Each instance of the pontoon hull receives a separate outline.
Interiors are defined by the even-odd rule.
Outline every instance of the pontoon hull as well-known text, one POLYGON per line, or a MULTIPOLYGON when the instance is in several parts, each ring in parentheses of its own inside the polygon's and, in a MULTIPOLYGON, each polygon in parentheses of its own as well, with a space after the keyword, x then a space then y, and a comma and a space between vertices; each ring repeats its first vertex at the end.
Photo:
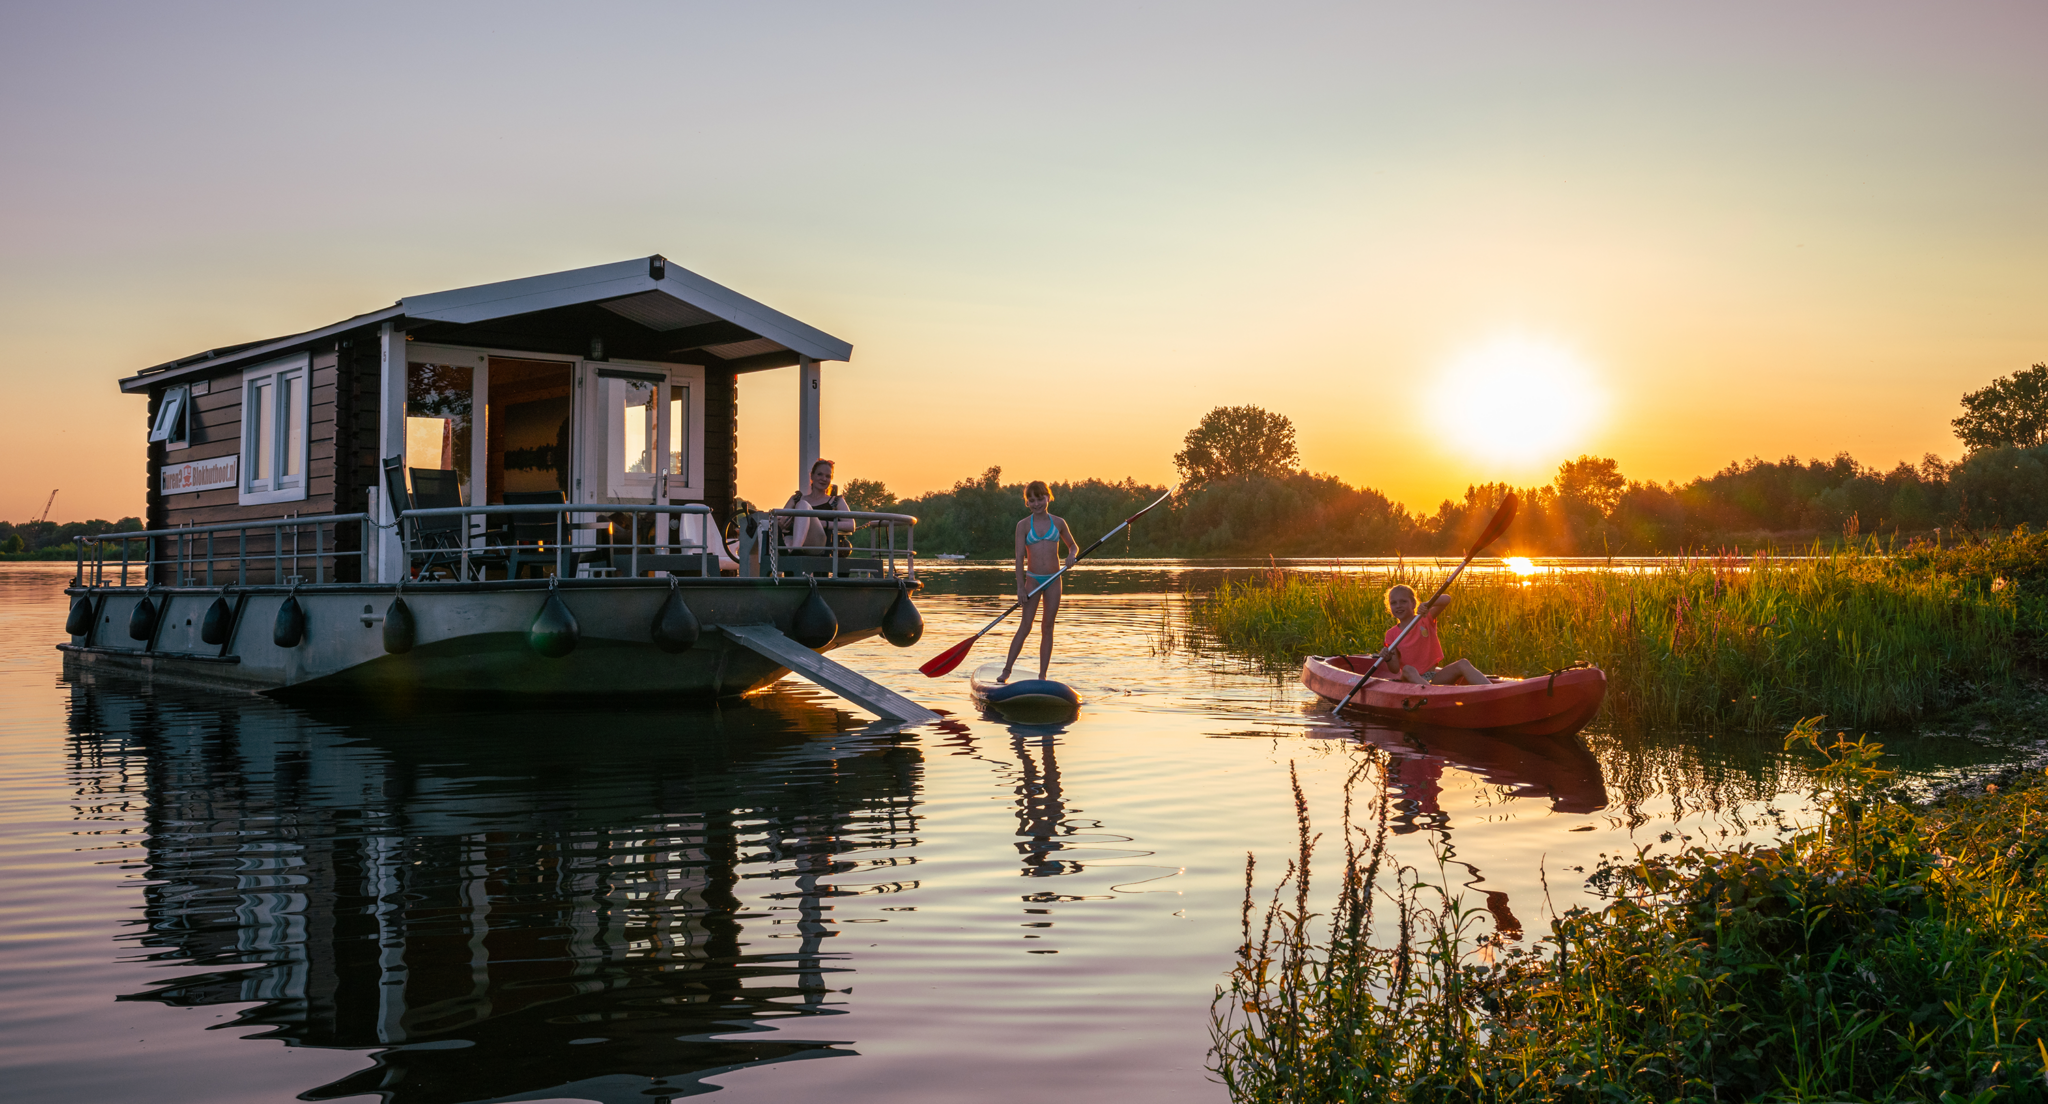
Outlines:
MULTIPOLYGON (((576 647, 561 658, 547 658, 533 649, 527 634, 547 597, 546 581, 418 584, 402 591, 416 626, 412 648, 396 654, 386 651, 383 619, 398 592, 388 585, 332 584, 297 588, 263 587, 227 593, 227 603, 243 607, 226 646, 207 645, 199 637, 206 611, 223 592, 217 588, 158 588, 149 593, 162 625, 152 640, 136 641, 127 634, 131 614, 144 595, 140 589, 96 590, 93 629, 63 645, 68 665, 145 673, 156 678, 255 692, 359 695, 381 699, 426 694, 574 696, 658 695, 679 700, 709 700, 764 687, 789 672, 732 640, 715 626, 769 623, 786 632, 809 587, 804 579, 684 579, 676 588, 704 631, 693 647, 673 655, 656 646, 651 631, 657 612, 671 591, 667 580, 564 580, 556 592, 579 626, 576 647), (280 647, 273 641, 273 626, 287 597, 294 597, 305 612, 305 637, 296 647, 280 647)), ((839 620, 839 634, 823 652, 874 636, 899 592, 895 581, 820 579, 817 590, 839 620)))

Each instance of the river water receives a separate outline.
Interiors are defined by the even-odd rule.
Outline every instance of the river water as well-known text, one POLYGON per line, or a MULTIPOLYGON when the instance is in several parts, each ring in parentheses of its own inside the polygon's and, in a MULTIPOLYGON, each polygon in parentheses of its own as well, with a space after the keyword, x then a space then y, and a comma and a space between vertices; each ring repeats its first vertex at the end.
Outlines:
MULTIPOLYGON (((1553 912, 1588 900, 1582 881, 1603 854, 1768 836, 1805 814, 1803 766, 1774 737, 1692 732, 1523 742, 1409 737, 1334 719, 1297 685, 1186 643, 1186 599, 1230 573, 1227 564, 1084 563, 1064 602, 1055 672, 1087 699, 1079 721, 1054 728, 1011 726, 971 711, 964 672, 1001 653, 1008 634, 991 635, 951 678, 924 680, 915 665, 978 628, 1008 603, 1008 569, 963 563, 929 571, 924 643, 903 652, 869 640, 833 656, 952 716, 946 726, 891 733, 824 691, 793 683, 717 709, 478 708, 395 716, 111 680, 67 681, 58 656, 68 566, 0 566, 0 1098, 19 1100, 198 1102, 378 1099, 404 1104, 514 1100, 656 1101, 716 1091, 726 1100, 1220 1101, 1206 1066, 1210 999, 1234 960, 1248 851, 1267 887, 1296 846, 1290 767, 1299 774, 1329 851, 1344 779, 1371 745, 1388 753, 1398 856, 1450 879, 1508 938, 1535 938, 1553 912)), ((1970 737, 1915 737, 1898 764, 1924 780, 2015 757, 2020 750, 1970 737)))

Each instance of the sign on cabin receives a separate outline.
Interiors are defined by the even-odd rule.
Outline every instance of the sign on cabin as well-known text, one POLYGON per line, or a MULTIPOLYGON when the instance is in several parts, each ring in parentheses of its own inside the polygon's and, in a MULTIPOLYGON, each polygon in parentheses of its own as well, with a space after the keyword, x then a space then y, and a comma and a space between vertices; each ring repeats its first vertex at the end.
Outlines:
POLYGON ((237 486, 238 455, 193 461, 162 467, 160 493, 168 495, 237 486))

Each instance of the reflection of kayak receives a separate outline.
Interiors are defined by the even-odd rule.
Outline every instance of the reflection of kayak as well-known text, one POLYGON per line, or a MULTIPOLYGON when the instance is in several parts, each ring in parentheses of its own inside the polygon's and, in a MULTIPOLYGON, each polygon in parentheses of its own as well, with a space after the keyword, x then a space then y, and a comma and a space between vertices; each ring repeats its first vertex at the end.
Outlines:
POLYGON ((1057 723, 1074 719, 1082 702, 1071 686, 1053 680, 1015 679, 1006 683, 998 681, 1003 665, 999 662, 990 662, 977 669, 970 677, 970 689, 976 705, 999 713, 1007 719, 1021 723, 1057 723))
MULTIPOLYGON (((1607 678, 1599 668, 1572 668, 1531 679, 1497 678, 1488 686, 1450 686, 1422 685, 1375 677, 1350 700, 1346 713, 1359 713, 1399 725, 1415 725, 1526 734, 1573 733, 1593 718, 1604 696, 1607 678)), ((1372 655, 1331 657, 1309 656, 1304 662, 1301 679, 1304 686, 1331 702, 1341 699, 1374 660, 1372 655)))
POLYGON ((1553 812, 1590 813, 1608 804, 1599 762, 1575 735, 1504 735, 1499 732, 1414 726, 1400 731, 1369 724, 1358 731, 1359 738, 1386 751, 1393 759, 1391 779, 1399 797, 1417 802, 1421 812, 1436 815, 1440 768, 1446 764, 1509 790, 1511 796, 1548 798, 1553 812))

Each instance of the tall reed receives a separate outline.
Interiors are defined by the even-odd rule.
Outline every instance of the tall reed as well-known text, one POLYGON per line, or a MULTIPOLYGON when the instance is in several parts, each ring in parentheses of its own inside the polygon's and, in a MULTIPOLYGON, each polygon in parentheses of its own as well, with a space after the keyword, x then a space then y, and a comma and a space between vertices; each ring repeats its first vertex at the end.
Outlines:
MULTIPOLYGON (((1787 741, 1811 744, 1829 760, 1819 777, 1823 822, 1782 846, 1633 857, 1595 875, 1610 904, 1566 912, 1532 951, 1505 949, 1448 888, 1450 878, 1398 864, 1388 855, 1384 777, 1374 811, 1355 823, 1347 786, 1342 881, 1328 916, 1316 914, 1309 867, 1317 839, 1297 784, 1300 848, 1256 923, 1255 870, 1249 861, 1239 962, 1213 1006, 1212 1066, 1237 1102, 1407 1101, 2048 1100, 2048 904, 2037 886, 2048 865, 2048 787, 2036 773, 2014 792, 1920 811, 1896 802, 1874 744, 1859 740, 1823 746, 1811 720, 1787 741)), ((1369 749, 1362 782, 1385 763, 1369 749)))
MULTIPOLYGON (((1447 650, 1497 674, 1534 675, 1581 659, 1604 669, 1609 677, 1608 716, 1643 724, 1730 724, 1759 730, 1818 713, 1848 725, 1873 726, 1904 722, 2013 685, 2016 643, 2041 617, 2019 588, 1990 578, 1853 550, 1800 558, 1686 558, 1647 568, 1464 577, 1440 625, 1447 650)), ((1439 572, 1408 570, 1364 575, 1275 571, 1223 587, 1191 608, 1195 625, 1219 645, 1277 667, 1291 667, 1304 655, 1377 651, 1390 620, 1381 598, 1387 586, 1404 581, 1426 596, 1442 579, 1439 572)))

